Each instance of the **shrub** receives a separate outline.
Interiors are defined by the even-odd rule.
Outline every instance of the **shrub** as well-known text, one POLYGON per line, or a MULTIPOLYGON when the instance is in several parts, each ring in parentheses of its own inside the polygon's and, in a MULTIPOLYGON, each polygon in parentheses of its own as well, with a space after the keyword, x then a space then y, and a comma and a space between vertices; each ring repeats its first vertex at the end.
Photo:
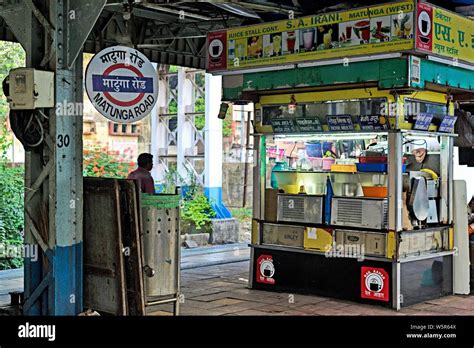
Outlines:
POLYGON ((201 192, 197 192, 192 195, 187 195, 183 202, 182 212, 182 216, 183 220, 189 220, 193 222, 198 230, 209 221, 216 216, 216 212, 214 211, 210 202, 206 196, 201 192))
POLYGON ((103 147, 98 144, 85 146, 83 152, 83 175, 86 176, 112 178, 126 178, 130 172, 134 169, 136 163, 126 161, 124 157, 118 154, 113 154, 107 147, 103 147))
MULTIPOLYGON (((24 198, 24 171, 22 167, 8 167, 5 162, 0 162, 0 247, 5 248, 11 245, 17 245, 21 246, 23 243, 24 215, 23 216, 24 198)), ((0 270, 22 267, 23 263, 23 258, 8 258, 0 259, 0 270)))
POLYGON ((242 207, 240 208, 231 208, 230 210, 233 217, 238 219, 240 223, 241 222, 244 222, 252 219, 252 208, 246 208, 242 207))

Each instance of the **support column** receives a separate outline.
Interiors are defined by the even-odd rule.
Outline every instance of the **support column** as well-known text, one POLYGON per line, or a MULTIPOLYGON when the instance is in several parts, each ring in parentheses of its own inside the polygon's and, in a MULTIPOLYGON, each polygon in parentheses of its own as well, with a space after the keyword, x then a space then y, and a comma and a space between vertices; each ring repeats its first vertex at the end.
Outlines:
POLYGON ((217 117, 219 112, 222 94, 222 76, 213 76, 210 74, 205 74, 205 103, 206 107, 204 136, 205 140, 205 168, 204 179, 205 177, 204 190, 205 194, 209 199, 213 207, 217 214, 217 218, 222 219, 231 217, 231 213, 224 205, 222 199, 222 153, 223 149, 222 136, 222 120, 217 117))
POLYGON ((194 154, 193 144, 194 142, 194 134, 192 126, 187 120, 186 113, 194 111, 194 87, 190 80, 187 77, 187 69, 179 66, 178 71, 178 96, 177 117, 178 121, 177 130, 177 169, 182 181, 180 184, 184 188, 188 183, 189 172, 186 163, 186 156, 194 154))
POLYGON ((34 1, 9 2, 8 6, 0 5, 0 14, 25 49, 27 58, 27 67, 55 72, 55 95, 56 107, 40 110, 30 110, 43 126, 43 142, 25 155, 25 243, 40 250, 38 260, 25 259, 25 302, 23 306, 24 315, 75 315, 82 311, 83 290, 82 285, 83 274, 82 255, 82 204, 83 200, 82 181, 82 107, 83 95, 82 72, 82 47, 107 0, 40 0, 34 1), (72 110, 79 110, 77 114, 68 114, 69 105, 73 106, 72 110))
POLYGON ((158 95, 157 102, 152 110, 151 117, 151 152, 154 157, 154 165, 151 173, 155 181, 155 182, 162 183, 164 179, 165 167, 159 157, 166 154, 160 153, 161 149, 167 148, 167 135, 166 128, 160 117, 163 112, 167 113, 168 107, 168 101, 169 97, 168 84, 165 76, 160 76, 160 66, 155 63, 153 63, 159 77, 158 82, 158 95))

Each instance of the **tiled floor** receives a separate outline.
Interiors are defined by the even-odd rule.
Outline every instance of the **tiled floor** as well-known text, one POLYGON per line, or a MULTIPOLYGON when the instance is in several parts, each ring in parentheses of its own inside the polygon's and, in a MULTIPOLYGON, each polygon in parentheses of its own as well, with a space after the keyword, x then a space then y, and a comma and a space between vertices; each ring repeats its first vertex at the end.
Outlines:
MULTIPOLYGON (((379 315, 474 315, 474 296, 450 296, 422 303, 405 308, 398 312, 388 309, 316 296, 260 291, 247 289, 249 261, 242 261, 205 267, 196 267, 189 258, 186 263, 194 267, 181 270, 181 290, 184 296, 181 306, 181 315, 236 315, 240 316, 257 315, 379 315)), ((8 291, 21 290, 22 286, 22 276, 18 272, 10 277, 0 276, 0 305, 9 303, 8 291)), ((237 260, 249 255, 247 249, 226 256, 228 262, 232 256, 237 260)), ((151 315, 167 315, 168 307, 155 313, 151 315)), ((202 253, 198 258, 201 262, 202 253)), ((219 256, 213 255, 213 259, 219 256)))
POLYGON ((182 292, 184 296, 184 302, 181 306, 181 315, 448 315, 474 315, 474 296, 450 296, 407 307, 398 312, 376 306, 364 305, 351 302, 313 296, 252 290, 247 289, 249 261, 224 265, 186 270, 182 272, 182 292))

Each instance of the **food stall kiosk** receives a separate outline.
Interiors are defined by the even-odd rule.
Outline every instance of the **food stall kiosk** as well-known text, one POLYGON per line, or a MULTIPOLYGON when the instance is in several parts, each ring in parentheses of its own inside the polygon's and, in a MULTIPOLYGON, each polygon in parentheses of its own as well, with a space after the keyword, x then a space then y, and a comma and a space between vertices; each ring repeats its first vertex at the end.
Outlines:
POLYGON ((456 101, 472 93, 471 85, 474 77, 474 25, 470 20, 425 2, 402 1, 355 9, 213 32, 208 35, 207 72, 223 75, 223 102, 254 102, 254 138, 253 217, 249 284, 254 289, 307 293, 390 307, 395 309, 453 293, 453 258, 455 254, 453 231, 453 147, 456 101))

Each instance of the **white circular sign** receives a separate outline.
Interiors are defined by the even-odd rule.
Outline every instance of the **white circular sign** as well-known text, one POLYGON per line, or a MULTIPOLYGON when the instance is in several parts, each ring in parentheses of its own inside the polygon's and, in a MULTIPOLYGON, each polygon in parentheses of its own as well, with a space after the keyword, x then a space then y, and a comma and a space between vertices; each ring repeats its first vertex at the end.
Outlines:
POLYGON ((374 292, 379 292, 383 289, 384 285, 384 281, 382 276, 380 274, 376 273, 371 273, 366 276, 365 283, 366 289, 367 289, 374 292))
POLYGON ((218 39, 214 39, 209 45, 209 53, 212 58, 216 58, 220 57, 223 52, 224 48, 222 41, 218 39))
POLYGON ((91 102, 98 111, 109 120, 120 123, 132 123, 140 120, 150 114, 157 100, 158 91, 157 74, 153 66, 146 56, 133 48, 122 46, 113 46, 105 49, 96 54, 89 63, 86 70, 86 91, 91 102))
POLYGON ((419 15, 418 20, 418 27, 420 32, 422 36, 429 36, 429 35, 431 31, 431 20, 430 16, 426 11, 422 11, 419 15))
POLYGON ((272 278, 275 272, 275 269, 272 261, 270 260, 265 260, 261 263, 260 267, 260 271, 261 275, 266 276, 264 277, 272 278))

